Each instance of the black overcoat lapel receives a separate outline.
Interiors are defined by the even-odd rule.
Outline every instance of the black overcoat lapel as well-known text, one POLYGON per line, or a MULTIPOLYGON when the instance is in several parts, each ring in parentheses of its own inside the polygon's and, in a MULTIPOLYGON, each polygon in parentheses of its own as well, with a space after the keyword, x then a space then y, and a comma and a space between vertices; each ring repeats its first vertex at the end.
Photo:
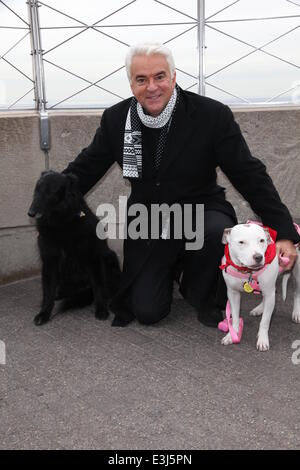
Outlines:
POLYGON ((173 117, 168 136, 166 146, 158 174, 158 179, 166 172, 171 164, 175 162, 177 158, 180 154, 184 155, 184 148, 189 146, 187 144, 196 129, 197 123, 193 117, 195 109, 193 104, 187 101, 181 93, 177 109, 173 117))

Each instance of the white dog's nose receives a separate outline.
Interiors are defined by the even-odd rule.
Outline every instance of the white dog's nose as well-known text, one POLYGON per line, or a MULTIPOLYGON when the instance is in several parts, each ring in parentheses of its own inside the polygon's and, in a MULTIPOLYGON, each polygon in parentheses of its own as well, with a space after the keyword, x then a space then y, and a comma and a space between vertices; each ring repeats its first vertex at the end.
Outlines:
POLYGON ((253 257, 256 263, 260 263, 262 261, 263 257, 261 254, 254 254, 253 257))

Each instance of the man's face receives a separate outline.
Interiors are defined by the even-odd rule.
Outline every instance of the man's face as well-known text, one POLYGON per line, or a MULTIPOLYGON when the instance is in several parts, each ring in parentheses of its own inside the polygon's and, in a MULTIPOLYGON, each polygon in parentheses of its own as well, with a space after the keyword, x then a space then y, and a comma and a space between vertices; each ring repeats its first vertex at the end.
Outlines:
POLYGON ((154 54, 152 55, 138 55, 133 57, 131 67, 131 76, 132 80, 131 85, 132 92, 145 111, 152 116, 158 116, 163 110, 169 101, 174 89, 176 81, 176 76, 175 72, 173 79, 170 73, 169 66, 165 57, 160 54, 154 54))

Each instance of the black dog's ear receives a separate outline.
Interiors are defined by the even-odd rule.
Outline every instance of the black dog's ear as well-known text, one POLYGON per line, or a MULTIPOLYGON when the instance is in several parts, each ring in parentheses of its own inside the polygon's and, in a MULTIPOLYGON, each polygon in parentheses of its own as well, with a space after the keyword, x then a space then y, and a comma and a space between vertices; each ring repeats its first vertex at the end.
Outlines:
POLYGON ((53 170, 45 170, 43 171, 42 171, 40 176, 42 177, 43 176, 54 173, 56 172, 53 170))

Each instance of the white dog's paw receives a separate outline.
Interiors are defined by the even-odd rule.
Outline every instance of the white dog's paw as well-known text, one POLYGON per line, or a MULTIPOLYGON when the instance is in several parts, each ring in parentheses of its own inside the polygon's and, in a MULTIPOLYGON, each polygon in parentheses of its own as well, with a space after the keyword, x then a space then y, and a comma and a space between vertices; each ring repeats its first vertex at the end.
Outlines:
POLYGON ((268 333, 264 332, 259 332, 256 346, 257 350, 262 351, 266 351, 270 349, 269 342, 268 333))
POLYGON ((292 321, 296 323, 300 323, 300 308, 299 310, 293 311, 292 316, 292 321))
POLYGON ((263 303, 260 303, 259 305, 250 311, 250 315, 253 316, 261 316, 263 312, 263 303))
POLYGON ((232 344, 233 343, 232 338, 230 332, 228 333, 222 338, 221 343, 221 344, 226 345, 232 344))

